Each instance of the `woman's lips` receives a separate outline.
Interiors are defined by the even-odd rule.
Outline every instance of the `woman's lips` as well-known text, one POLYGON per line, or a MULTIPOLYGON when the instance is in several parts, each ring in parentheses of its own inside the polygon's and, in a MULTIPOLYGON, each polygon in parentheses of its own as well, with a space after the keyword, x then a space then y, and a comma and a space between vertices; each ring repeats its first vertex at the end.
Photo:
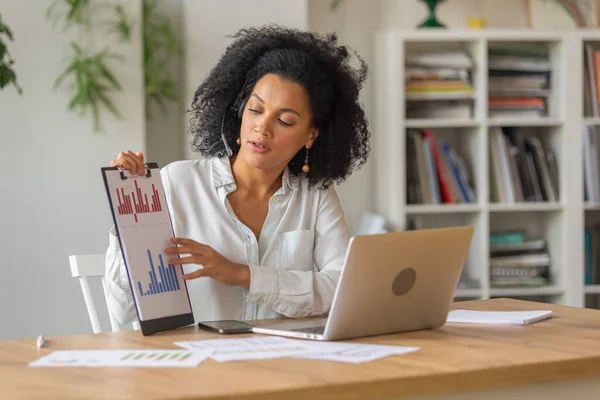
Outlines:
POLYGON ((263 144, 257 141, 248 141, 249 147, 254 151, 259 153, 263 153, 269 150, 269 148, 263 144))

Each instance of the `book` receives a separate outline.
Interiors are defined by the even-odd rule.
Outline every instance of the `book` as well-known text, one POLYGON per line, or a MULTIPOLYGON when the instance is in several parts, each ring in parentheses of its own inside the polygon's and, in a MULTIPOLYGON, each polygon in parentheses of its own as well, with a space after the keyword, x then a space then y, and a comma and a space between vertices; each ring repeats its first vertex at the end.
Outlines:
POLYGON ((552 94, 551 78, 552 70, 549 49, 541 45, 535 50, 530 46, 523 46, 519 44, 488 47, 488 79, 489 110, 488 114, 490 118, 515 116, 522 117, 541 117, 548 115, 547 100, 552 94))
POLYGON ((491 232, 489 235, 489 244, 491 247, 501 245, 518 244, 524 242, 525 238, 523 231, 505 231, 501 232, 497 231, 498 232, 491 232))
POLYGON ((553 312, 549 310, 515 311, 486 311, 464 310, 454 310, 449 313, 446 323, 486 324, 507 325, 526 325, 547 319, 553 316, 553 312))
POLYGON ((470 55, 464 51, 441 51, 437 52, 422 52, 418 53, 416 52, 407 54, 406 59, 406 65, 414 67, 446 68, 444 69, 452 68, 459 69, 472 68, 474 63, 470 55))
POLYGON ((546 250, 546 240, 539 239, 535 240, 524 241, 516 243, 499 243, 490 245, 490 256, 501 256, 518 255, 534 253, 546 250))

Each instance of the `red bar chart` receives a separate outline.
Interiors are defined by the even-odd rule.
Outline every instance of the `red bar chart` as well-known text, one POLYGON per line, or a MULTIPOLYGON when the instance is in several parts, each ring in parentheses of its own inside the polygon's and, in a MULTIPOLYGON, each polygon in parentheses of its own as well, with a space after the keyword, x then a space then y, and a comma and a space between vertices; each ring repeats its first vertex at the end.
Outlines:
POLYGON ((130 193, 126 193, 123 187, 115 189, 118 201, 117 209, 120 215, 133 215, 137 223, 138 221, 138 214, 158 212, 162 211, 162 205, 157 191, 154 184, 152 184, 151 193, 144 193, 135 180, 133 189, 130 193), (150 199, 149 201, 148 195, 150 195, 150 199))

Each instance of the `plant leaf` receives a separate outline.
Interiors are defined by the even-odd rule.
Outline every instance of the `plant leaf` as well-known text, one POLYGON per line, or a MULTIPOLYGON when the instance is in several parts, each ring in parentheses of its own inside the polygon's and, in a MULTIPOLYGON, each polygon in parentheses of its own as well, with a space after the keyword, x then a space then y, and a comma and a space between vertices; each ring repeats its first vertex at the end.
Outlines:
POLYGON ((122 88, 121 86, 114 76, 103 63, 102 63, 98 65, 98 66, 102 75, 103 76, 112 84, 115 89, 121 90, 122 88))
POLYGON ((1 89, 7 86, 11 81, 11 79, 10 70, 7 65, 3 64, 0 64, 0 89, 1 89))
POLYGON ((4 32, 11 41, 14 41, 14 37, 12 32, 10 28, 6 25, 4 25, 4 32))
POLYGON ((98 98, 111 113, 121 119, 121 115, 111 101, 108 99, 104 93, 99 92, 98 94, 98 98))

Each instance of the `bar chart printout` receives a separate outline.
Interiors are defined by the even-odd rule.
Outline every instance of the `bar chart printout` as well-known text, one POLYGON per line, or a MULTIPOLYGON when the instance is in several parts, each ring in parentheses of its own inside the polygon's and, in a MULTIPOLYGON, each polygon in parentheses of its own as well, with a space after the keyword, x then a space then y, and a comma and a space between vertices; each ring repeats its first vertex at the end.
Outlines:
POLYGON ((168 202, 158 166, 151 166, 151 173, 146 176, 133 176, 126 170, 122 175, 118 169, 104 168, 106 189, 109 199, 117 237, 128 274, 128 278, 142 330, 146 327, 148 332, 152 331, 158 322, 153 320, 170 317, 172 321, 186 325, 193 319, 186 284, 182 277, 182 266, 171 264, 165 250, 172 246, 171 239, 175 236, 168 209, 168 202))
POLYGON ((140 295, 143 296, 154 295, 167 292, 171 292, 180 290, 180 287, 175 266, 169 263, 165 268, 162 254, 159 254, 159 264, 156 268, 153 260, 151 251, 148 248, 147 253, 149 266, 148 275, 149 284, 144 286, 139 279, 137 283, 140 295))
POLYGON ((30 367, 146 367, 195 367, 202 363, 210 354, 209 352, 180 350, 150 349, 146 350, 57 350, 47 355, 41 357, 29 364, 30 367))
POLYGON ((138 214, 158 212, 163 210, 159 194, 154 184, 151 185, 150 202, 148 198, 148 193, 144 193, 135 180, 133 190, 130 194, 126 193, 124 187, 116 188, 115 191, 118 202, 117 210, 120 215, 133 215, 136 222, 138 222, 138 214))

